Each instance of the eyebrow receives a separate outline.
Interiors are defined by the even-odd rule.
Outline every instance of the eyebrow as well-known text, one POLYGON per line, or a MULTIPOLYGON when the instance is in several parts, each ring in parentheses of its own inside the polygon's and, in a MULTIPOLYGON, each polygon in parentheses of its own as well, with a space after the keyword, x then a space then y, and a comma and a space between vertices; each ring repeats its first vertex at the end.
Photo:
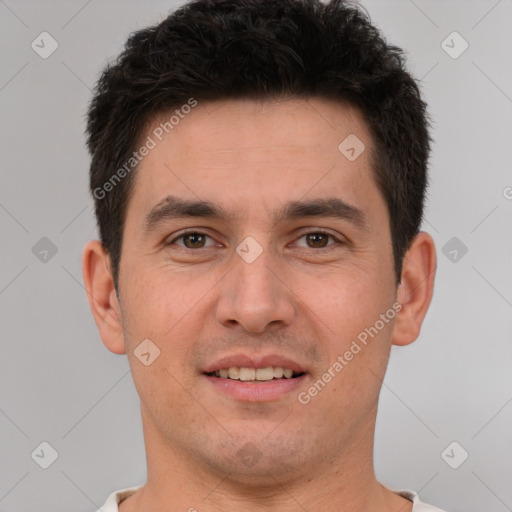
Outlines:
MULTIPOLYGON (((324 198, 305 201, 290 201, 277 210, 271 212, 272 219, 276 223, 304 218, 317 217, 335 218, 345 220, 350 222, 360 229, 368 230, 368 221, 363 211, 339 198, 335 197, 324 198)), ((231 213, 221 206, 209 201, 184 199, 176 196, 169 195, 155 205, 145 218, 144 223, 144 232, 149 233, 168 220, 186 218, 202 218, 222 221, 227 223, 233 220, 238 216, 231 213)))

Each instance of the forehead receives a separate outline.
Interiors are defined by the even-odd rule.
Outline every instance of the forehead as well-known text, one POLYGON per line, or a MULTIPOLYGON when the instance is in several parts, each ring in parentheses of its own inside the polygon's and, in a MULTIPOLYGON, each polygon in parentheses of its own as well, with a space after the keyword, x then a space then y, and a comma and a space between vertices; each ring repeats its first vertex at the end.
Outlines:
POLYGON ((192 153, 226 150, 240 150, 248 154, 251 149, 257 151, 263 144, 265 149, 274 147, 282 149, 286 147, 295 151, 330 150, 337 150, 342 136, 357 135, 368 147, 371 143, 368 129, 360 110, 349 104, 328 99, 313 97, 315 98, 259 99, 232 99, 201 103, 178 116, 172 114, 182 109, 162 113, 148 123, 143 135, 151 135, 158 142, 175 143, 175 149, 192 153))
POLYGON ((370 162, 372 143, 367 126, 359 110, 352 106, 331 100, 316 98, 295 98, 283 100, 228 100, 199 103, 193 108, 163 113, 149 123, 141 137, 141 145, 151 140, 152 148, 138 166, 132 197, 138 208, 148 211, 169 194, 178 195, 190 199, 212 200, 221 203, 231 203, 240 215, 260 206, 304 198, 340 195, 349 203, 360 204, 363 196, 377 193, 370 162))

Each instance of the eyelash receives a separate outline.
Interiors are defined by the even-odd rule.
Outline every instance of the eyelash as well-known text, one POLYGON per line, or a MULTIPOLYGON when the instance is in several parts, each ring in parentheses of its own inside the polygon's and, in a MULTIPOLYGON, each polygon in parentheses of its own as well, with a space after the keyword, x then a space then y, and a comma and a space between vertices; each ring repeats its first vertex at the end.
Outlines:
MULTIPOLYGON (((165 243, 166 246, 169 246, 173 244, 178 240, 182 239, 188 235, 193 234, 203 235, 209 238, 214 239, 206 233, 200 231, 194 230, 189 230, 182 233, 169 242, 165 243)), ((322 234, 328 236, 336 242, 340 244, 345 243, 330 233, 321 229, 317 229, 302 234, 297 240, 311 234, 322 234)), ((196 252, 202 249, 205 249, 206 247, 196 249, 192 249, 184 246, 179 246, 183 249, 196 252)), ((337 244, 331 244, 325 247, 316 248, 317 251, 320 250, 328 251, 331 246, 337 244)), ((310 247, 302 247, 308 249, 315 249, 310 247)))

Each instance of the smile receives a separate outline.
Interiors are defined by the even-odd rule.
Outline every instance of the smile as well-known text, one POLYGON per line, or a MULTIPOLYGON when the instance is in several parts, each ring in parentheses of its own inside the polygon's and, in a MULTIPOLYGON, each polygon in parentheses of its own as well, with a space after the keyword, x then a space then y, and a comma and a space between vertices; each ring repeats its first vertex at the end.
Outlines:
POLYGON ((208 374, 223 379, 239 380, 246 382, 262 382, 280 379, 289 379, 298 377, 302 375, 302 372, 295 372, 291 369, 278 366, 271 366, 260 368, 238 367, 234 367, 220 369, 208 374))

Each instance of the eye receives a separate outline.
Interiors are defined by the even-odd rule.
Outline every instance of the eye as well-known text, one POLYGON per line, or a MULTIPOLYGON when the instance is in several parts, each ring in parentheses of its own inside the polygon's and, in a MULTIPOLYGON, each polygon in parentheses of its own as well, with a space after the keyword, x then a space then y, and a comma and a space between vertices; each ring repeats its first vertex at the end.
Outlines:
POLYGON ((206 247, 216 245, 212 238, 204 233, 195 231, 188 231, 181 234, 166 244, 166 245, 170 245, 174 244, 178 245, 187 249, 201 249, 206 247), (205 244, 208 238, 212 242, 208 245, 205 244), (183 241, 182 244, 176 242, 178 241, 183 241))
POLYGON ((297 244, 302 247, 313 248, 319 249, 327 247, 334 244, 328 244, 329 239, 333 239, 336 243, 341 241, 329 233, 322 231, 313 231, 302 235, 298 240, 305 239, 305 245, 297 244))

